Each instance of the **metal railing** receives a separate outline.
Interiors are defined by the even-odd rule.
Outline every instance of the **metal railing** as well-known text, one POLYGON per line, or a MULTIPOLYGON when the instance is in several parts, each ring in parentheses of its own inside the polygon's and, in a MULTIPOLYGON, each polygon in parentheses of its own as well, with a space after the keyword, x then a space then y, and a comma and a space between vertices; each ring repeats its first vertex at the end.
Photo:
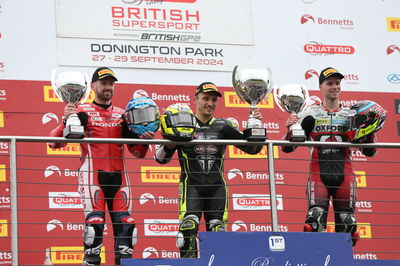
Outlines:
MULTIPOLYGON (((127 144, 154 144, 158 145, 167 144, 187 144, 187 142, 173 142, 168 140, 158 139, 149 140, 139 139, 119 139, 97 138, 88 138, 79 140, 51 137, 10 136, 0 136, 0 141, 9 142, 10 174, 10 187, 11 209, 11 238, 12 260, 12 265, 18 265, 18 229, 17 172, 17 143, 22 142, 45 143, 104 143, 127 144)), ((313 147, 318 146, 333 147, 376 148, 391 148, 400 149, 400 143, 385 143, 363 144, 324 142, 315 142, 311 141, 302 143, 296 143, 280 140, 269 140, 262 142, 250 142, 243 140, 192 140, 190 144, 243 145, 241 146, 252 145, 266 145, 268 150, 267 162, 269 177, 275 177, 274 158, 273 150, 274 146, 302 146, 313 147)), ((277 232, 278 230, 277 200, 275 178, 269 178, 269 189, 270 195, 272 231, 277 232)))

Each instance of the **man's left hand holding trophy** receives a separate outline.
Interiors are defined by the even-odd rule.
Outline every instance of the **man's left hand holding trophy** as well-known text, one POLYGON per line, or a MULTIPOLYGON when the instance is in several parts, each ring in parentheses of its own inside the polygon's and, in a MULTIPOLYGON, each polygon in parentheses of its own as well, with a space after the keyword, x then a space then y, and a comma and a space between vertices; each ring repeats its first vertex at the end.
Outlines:
POLYGON ((51 81, 53 89, 56 95, 62 102, 67 103, 66 107, 64 109, 65 123, 65 127, 63 131, 63 137, 70 139, 82 139, 85 135, 84 126, 82 126, 79 118, 76 112, 76 109, 79 102, 85 102, 90 93, 90 81, 88 75, 85 73, 73 71, 67 72, 62 72, 57 74, 55 68, 52 73, 51 81))

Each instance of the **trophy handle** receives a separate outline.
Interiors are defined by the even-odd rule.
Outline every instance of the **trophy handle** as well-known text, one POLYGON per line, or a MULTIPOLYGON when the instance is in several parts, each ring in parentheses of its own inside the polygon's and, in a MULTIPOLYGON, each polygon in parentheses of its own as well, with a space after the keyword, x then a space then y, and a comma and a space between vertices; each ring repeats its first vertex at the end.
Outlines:
POLYGON ((277 106, 284 112, 285 112, 284 108, 281 106, 280 101, 278 98, 278 91, 279 86, 277 83, 276 87, 273 88, 273 92, 274 100, 277 106))
POLYGON ((309 102, 309 93, 307 88, 303 85, 301 85, 303 92, 303 93, 305 97, 304 102, 302 106, 300 111, 302 111, 308 106, 309 102))
POLYGON ((55 67, 52 71, 51 78, 51 82, 52 88, 58 99, 62 102, 63 102, 62 97, 58 92, 56 88, 57 88, 56 83, 56 78, 57 70, 55 67))
POLYGON ((237 83, 236 75, 238 67, 238 65, 235 65, 234 70, 233 68, 232 79, 232 84, 235 86, 237 83))
POLYGON ((85 79, 86 87, 86 91, 84 96, 81 101, 81 105, 82 104, 86 101, 90 94, 91 90, 89 83, 89 77, 87 73, 85 71, 83 74, 85 79))

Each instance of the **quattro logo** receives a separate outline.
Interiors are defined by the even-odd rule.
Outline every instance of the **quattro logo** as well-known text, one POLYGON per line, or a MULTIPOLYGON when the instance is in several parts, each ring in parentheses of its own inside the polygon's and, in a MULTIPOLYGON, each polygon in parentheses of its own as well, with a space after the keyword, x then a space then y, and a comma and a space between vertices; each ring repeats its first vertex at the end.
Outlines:
POLYGON ((356 49, 352 46, 336 45, 325 45, 317 43, 310 43, 304 45, 304 50, 305 52, 313 55, 326 54, 354 54, 356 49))
MULTIPOLYGON (((235 147, 230 145, 229 147, 228 145, 229 157, 230 158, 268 158, 267 146, 263 146, 262 150, 257 154, 254 155, 248 154, 241 150, 235 147)), ((277 146, 274 146, 273 149, 274 158, 279 158, 279 154, 278 150, 279 150, 277 146)))
POLYGON ((179 183, 180 178, 181 168, 179 167, 158 167, 142 166, 141 169, 141 179, 143 183, 179 183))
MULTIPOLYGON (((44 86, 44 102, 61 102, 61 101, 57 96, 52 87, 53 86, 44 86)), ((94 92, 91 90, 90 94, 85 102, 85 103, 89 103, 93 101, 94 99, 94 92)))
MULTIPOLYGON (((84 255, 83 250, 85 249, 81 246, 62 246, 60 247, 52 247, 50 248, 51 260, 53 264, 82 264, 82 262, 84 255)), ((102 246, 100 255, 102 264, 106 262, 105 250, 105 246, 102 246)))
POLYGON ((364 171, 354 171, 355 175, 356 175, 356 179, 357 187, 367 187, 366 172, 364 171))
MULTIPOLYGON (((236 210, 269 210, 271 209, 271 205, 270 196, 269 194, 232 194, 233 205, 233 209, 236 210)), ((277 200, 276 204, 278 210, 283 210, 283 204, 282 195, 277 195, 277 200)))
POLYGON ((391 32, 400 32, 400 17, 387 17, 387 30, 391 32))
POLYGON ((179 229, 179 220, 177 219, 144 219, 144 225, 145 235, 152 236, 176 236, 177 233, 179 229))
MULTIPOLYGON (((231 92, 227 91, 229 92, 224 92, 224 98, 225 106, 228 107, 238 107, 249 108, 249 104, 246 102, 241 100, 235 92, 231 92)), ((274 103, 271 93, 266 99, 264 98, 257 106, 260 108, 274 109, 274 103)))
POLYGON ((55 149, 50 148, 46 143, 47 153, 49 155, 81 155, 81 151, 80 144, 78 143, 70 143, 66 146, 61 148, 55 149))
POLYGON ((4 164, 0 164, 0 182, 5 182, 6 180, 6 165, 4 164))
POLYGON ((4 219, 0 220, 0 237, 7 237, 8 235, 8 220, 2 220, 4 219))

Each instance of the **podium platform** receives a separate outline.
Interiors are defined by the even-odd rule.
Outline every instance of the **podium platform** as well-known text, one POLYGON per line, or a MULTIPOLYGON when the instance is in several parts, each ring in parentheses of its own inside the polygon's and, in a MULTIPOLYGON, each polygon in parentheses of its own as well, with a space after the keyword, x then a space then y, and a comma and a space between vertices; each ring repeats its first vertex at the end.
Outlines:
POLYGON ((342 266, 353 265, 400 265, 400 261, 396 260, 353 260, 352 243, 350 234, 344 233, 314 233, 292 232, 287 233, 277 232, 199 232, 200 258, 192 259, 122 259, 122 265, 127 266, 177 266, 181 265, 222 266, 243 266, 247 265, 252 266, 329 266, 338 265, 342 266))

